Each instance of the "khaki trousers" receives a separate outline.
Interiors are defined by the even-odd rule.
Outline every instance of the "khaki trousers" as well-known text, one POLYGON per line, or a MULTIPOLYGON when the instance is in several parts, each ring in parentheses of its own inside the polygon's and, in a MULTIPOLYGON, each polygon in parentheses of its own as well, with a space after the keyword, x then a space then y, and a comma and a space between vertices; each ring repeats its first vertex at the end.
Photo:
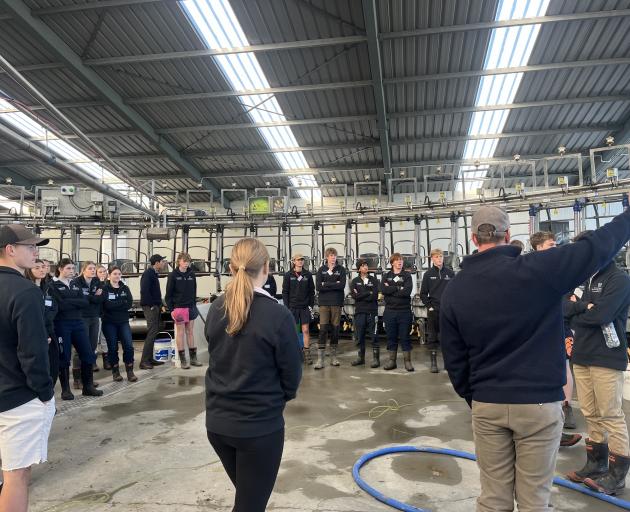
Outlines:
POLYGON ((477 512, 510 512, 514 510, 515 499, 520 512, 547 512, 553 510, 550 500, 551 491, 563 423, 562 402, 539 404, 495 404, 472 401, 472 417, 476 456, 480 472, 481 494, 477 502, 477 512))
POLYGON ((586 420, 588 435, 591 440, 596 443, 604 443, 608 442, 610 451, 625 456, 629 455, 629 440, 627 426, 622 408, 624 371, 600 367, 579 365, 573 364, 577 392, 580 408, 586 420))

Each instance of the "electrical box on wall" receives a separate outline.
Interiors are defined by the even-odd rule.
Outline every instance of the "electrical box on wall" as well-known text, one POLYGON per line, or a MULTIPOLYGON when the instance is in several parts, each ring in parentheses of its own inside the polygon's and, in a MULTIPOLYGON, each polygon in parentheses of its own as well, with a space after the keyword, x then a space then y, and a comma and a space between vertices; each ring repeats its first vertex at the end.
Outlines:
POLYGON ((60 191, 61 195, 71 196, 75 195, 76 191, 76 186, 67 185, 65 186, 61 186, 60 191))

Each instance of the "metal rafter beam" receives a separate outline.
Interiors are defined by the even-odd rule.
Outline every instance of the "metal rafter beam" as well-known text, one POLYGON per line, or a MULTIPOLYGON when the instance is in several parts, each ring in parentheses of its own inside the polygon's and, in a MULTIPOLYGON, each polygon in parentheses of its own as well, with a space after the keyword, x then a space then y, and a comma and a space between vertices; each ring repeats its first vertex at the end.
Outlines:
POLYGON ((378 25, 376 4, 376 0, 362 0, 364 18, 368 40, 368 53, 373 86, 374 97, 377 114, 377 124, 384 168, 387 172, 391 171, 391 156, 389 140, 389 130, 385 97, 385 92, 383 82, 383 71, 380 47, 378 36, 378 25))
MULTIPOLYGON (((32 15, 29 8, 20 0, 0 0, 0 5, 13 15, 18 23, 26 27, 27 33, 37 38, 38 42, 63 61, 80 79, 93 88, 104 98, 145 137, 162 151, 167 154, 174 163, 193 179, 201 181, 201 174, 192 164, 181 156, 177 149, 155 132, 152 126, 140 115, 125 103, 119 94, 92 70, 86 67, 81 60, 61 38, 44 23, 32 15)), ((219 196, 219 191, 207 182, 206 186, 214 195, 219 196)))
POLYGON ((381 33, 379 37, 383 40, 425 36, 438 34, 484 30, 490 30, 499 28, 514 27, 535 24, 540 24, 601 19, 624 16, 630 16, 630 9, 621 9, 617 10, 598 11, 560 14, 507 20, 489 21, 484 22, 427 28, 413 30, 381 33))
MULTIPOLYGON (((7 184, 5 179, 10 178, 12 181, 11 185, 18 186, 22 186, 26 188, 26 189, 30 189, 34 186, 34 182, 21 175, 17 173, 13 170, 9 168, 0 168, 0 184, 7 184)), ((0 195, 2 195, 2 190, 0 187, 0 195)))
POLYGON ((84 61, 85 65, 95 67, 165 61, 204 57, 211 57, 244 53, 251 53, 325 47, 351 45, 366 42, 366 36, 347 36, 343 37, 314 39, 252 45, 247 46, 215 49, 190 50, 175 52, 166 52, 162 53, 88 59, 84 61))
POLYGON ((174 3, 180 0, 102 0, 100 1, 92 1, 84 3, 53 7, 41 8, 32 10, 32 14, 37 17, 54 15, 91 10, 110 9, 110 8, 125 7, 144 4, 159 3, 174 3))

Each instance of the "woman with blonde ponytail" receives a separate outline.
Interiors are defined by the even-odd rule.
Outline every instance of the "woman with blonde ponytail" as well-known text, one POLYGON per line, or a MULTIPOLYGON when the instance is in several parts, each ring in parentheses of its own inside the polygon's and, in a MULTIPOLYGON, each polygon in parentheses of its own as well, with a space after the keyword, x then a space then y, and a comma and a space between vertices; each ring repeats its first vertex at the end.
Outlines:
POLYGON ((301 377, 301 352, 292 315, 262 288, 268 278, 269 256, 264 244, 253 238, 245 238, 236 243, 231 252, 230 269, 233 277, 224 294, 213 302, 208 313, 205 332, 208 341, 210 361, 206 377, 206 427, 209 440, 236 489, 234 512, 264 512, 277 476, 284 444, 284 425, 283 412, 287 401, 295 398, 301 377))

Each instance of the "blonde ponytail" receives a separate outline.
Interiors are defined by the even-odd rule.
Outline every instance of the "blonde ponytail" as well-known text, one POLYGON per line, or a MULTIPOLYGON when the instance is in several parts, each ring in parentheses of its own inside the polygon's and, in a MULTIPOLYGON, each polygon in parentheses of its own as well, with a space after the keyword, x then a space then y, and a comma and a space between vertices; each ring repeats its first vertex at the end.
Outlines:
POLYGON ((227 286, 225 293, 225 313, 228 319, 227 333, 231 336, 238 334, 244 326, 248 318, 254 294, 253 279, 257 277, 262 269, 269 262, 269 256, 264 244, 254 238, 245 238, 238 241, 233 247, 230 260, 230 269, 234 277, 227 286))

